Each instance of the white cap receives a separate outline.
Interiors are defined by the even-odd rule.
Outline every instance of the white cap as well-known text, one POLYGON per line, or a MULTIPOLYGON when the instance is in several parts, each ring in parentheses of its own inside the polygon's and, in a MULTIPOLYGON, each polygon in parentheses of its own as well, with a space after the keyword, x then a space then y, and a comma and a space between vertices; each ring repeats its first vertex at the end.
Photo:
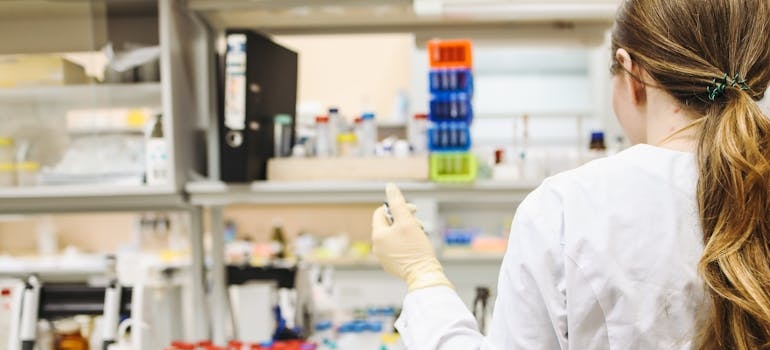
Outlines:
POLYGON ((79 333, 81 328, 79 324, 73 319, 63 319, 65 320, 54 321, 54 328, 57 333, 66 334, 79 333))

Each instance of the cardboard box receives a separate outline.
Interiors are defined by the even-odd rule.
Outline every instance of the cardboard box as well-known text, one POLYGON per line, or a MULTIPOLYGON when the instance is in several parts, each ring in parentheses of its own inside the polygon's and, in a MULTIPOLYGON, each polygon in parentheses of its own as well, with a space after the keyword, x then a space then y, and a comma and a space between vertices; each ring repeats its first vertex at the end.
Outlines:
POLYGON ((93 81, 86 74, 84 68, 55 54, 42 54, 38 55, 4 55, 0 56, 0 88, 34 86, 68 85, 73 84, 85 84, 93 81))
POLYGON ((267 179, 273 181, 426 181, 429 177, 429 160, 427 156, 414 156, 406 158, 384 157, 351 157, 329 158, 275 158, 268 160, 267 179))

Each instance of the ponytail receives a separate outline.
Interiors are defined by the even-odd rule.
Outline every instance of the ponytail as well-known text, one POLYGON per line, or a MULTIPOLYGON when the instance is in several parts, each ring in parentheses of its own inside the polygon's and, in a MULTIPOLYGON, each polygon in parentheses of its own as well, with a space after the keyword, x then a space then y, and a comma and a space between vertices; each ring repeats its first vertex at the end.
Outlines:
POLYGON ((723 97, 709 106, 701 131, 698 149, 699 177, 697 188, 697 197, 704 238, 705 249, 699 264, 699 270, 706 284, 710 313, 697 340, 696 349, 770 349, 770 121, 747 91, 728 89, 723 97))

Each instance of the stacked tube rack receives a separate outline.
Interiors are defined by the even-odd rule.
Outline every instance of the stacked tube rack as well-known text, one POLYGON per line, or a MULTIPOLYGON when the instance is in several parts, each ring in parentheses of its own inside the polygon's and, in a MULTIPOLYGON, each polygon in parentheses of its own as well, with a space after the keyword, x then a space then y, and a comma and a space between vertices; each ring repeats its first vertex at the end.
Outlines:
POLYGON ((473 94, 472 49, 470 40, 433 40, 428 43, 428 51, 430 63, 429 81, 430 103, 428 138, 428 145, 431 152, 430 159, 430 177, 434 182, 471 182, 475 180, 477 171, 476 158, 470 153, 471 143, 470 127, 473 119, 472 98, 473 94))

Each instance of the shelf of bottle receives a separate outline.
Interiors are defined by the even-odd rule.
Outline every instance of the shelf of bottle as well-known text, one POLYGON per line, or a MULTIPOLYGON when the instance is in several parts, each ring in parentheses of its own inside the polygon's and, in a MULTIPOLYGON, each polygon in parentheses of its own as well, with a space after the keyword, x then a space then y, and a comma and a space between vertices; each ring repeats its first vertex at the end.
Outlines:
POLYGON ((128 107, 159 107, 162 103, 160 82, 148 83, 106 84, 94 84, 47 86, 39 86, 4 88, 0 88, 0 106, 37 105, 89 108, 128 107))
POLYGON ((61 212, 104 211, 167 210, 178 209, 183 209, 187 206, 182 195, 170 186, 124 186, 97 184, 85 185, 87 184, 77 185, 39 186, 23 187, 0 187, 0 213, 13 214, 61 212))
MULTIPOLYGON (((212 181, 187 183, 186 189, 192 205, 223 206, 237 204, 307 204, 360 203, 378 203, 384 201, 386 182, 334 182, 330 181, 318 182, 256 182, 249 184, 228 184, 212 181)), ((478 181, 470 184, 440 184, 429 182, 395 182, 410 200, 421 199, 434 200, 440 203, 518 203, 539 184, 526 182, 478 181)))

